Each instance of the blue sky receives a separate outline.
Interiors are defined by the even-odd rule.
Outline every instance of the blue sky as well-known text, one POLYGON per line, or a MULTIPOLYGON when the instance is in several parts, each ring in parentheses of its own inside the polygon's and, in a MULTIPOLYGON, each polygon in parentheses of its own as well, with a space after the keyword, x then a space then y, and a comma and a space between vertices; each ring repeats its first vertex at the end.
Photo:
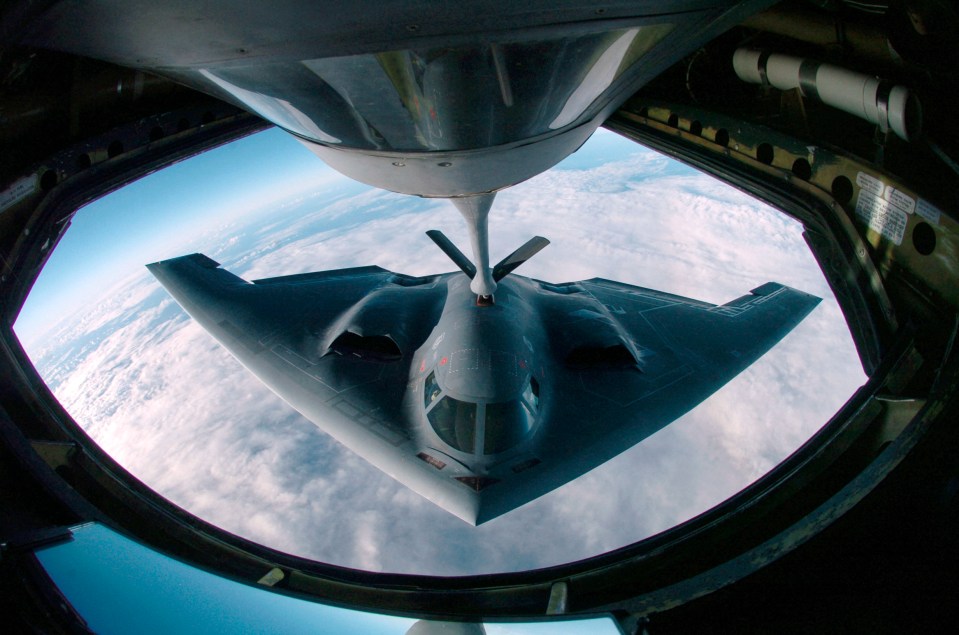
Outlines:
POLYGON ((349 180, 329 168, 289 135, 274 128, 217 148, 144 177, 82 208, 73 220, 65 239, 57 246, 35 285, 16 323, 16 331, 21 340, 34 341, 67 314, 81 308, 91 300, 144 265, 170 255, 193 236, 198 236, 222 223, 271 210, 273 205, 304 192, 314 192, 328 185, 349 180))

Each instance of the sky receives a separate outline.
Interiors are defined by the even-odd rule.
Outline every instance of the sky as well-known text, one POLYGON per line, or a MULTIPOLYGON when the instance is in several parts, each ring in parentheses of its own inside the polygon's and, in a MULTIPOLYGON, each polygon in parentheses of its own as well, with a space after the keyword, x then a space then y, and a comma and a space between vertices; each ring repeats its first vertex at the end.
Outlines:
POLYGON ((86 305, 104 289, 123 279, 146 262, 149 255, 175 251, 195 235, 227 221, 233 221, 274 208, 275 202, 311 192, 333 183, 353 183, 322 163, 289 135, 275 128, 255 134, 151 174, 81 208, 69 228, 69 239, 61 242, 53 252, 18 320, 18 334, 22 340, 33 341, 63 317, 86 305))
POLYGON ((553 242, 516 273, 555 283, 601 277, 722 304, 772 279, 825 299, 782 343, 689 414, 585 476, 480 527, 469 526, 404 487, 336 443, 267 390, 182 311, 142 265, 200 250, 246 280, 370 264, 413 276, 451 271, 452 265, 423 233, 437 227, 463 248, 468 244, 464 222, 448 202, 400 195, 359 185, 325 169, 310 153, 275 130, 203 155, 200 168, 184 162, 172 176, 160 173, 138 182, 139 194, 112 195, 81 211, 52 258, 14 329, 53 393, 95 441, 142 481, 179 506, 231 532, 287 552, 335 564, 378 571, 459 575, 544 567, 607 552, 662 531, 709 509, 766 473, 818 430, 865 380, 842 315, 795 222, 742 193, 602 129, 583 148, 554 169, 499 194, 490 217, 491 260, 495 262, 535 234, 553 242), (81 310, 71 310, 70 290, 83 285, 89 290, 81 310))

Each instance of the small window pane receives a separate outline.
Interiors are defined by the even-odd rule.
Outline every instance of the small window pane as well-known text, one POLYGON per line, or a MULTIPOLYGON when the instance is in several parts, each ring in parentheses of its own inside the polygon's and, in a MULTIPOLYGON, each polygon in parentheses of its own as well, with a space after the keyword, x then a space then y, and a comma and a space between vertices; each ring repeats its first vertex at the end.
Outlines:
POLYGON ((538 383, 535 378, 531 378, 529 383, 523 393, 523 398, 528 406, 531 408, 534 413, 539 410, 539 388, 538 383))
POLYGON ((435 373, 431 372, 426 379, 424 385, 424 407, 428 407, 439 397, 441 390, 435 378, 435 373))
POLYGON ((473 453, 475 444, 476 404, 456 400, 445 396, 428 414, 429 421, 440 438, 446 443, 457 450, 468 453, 473 453))
POLYGON ((484 445, 484 454, 493 454, 502 452, 516 445, 525 439, 532 427, 533 417, 524 405, 518 400, 509 402, 489 404, 486 407, 484 445))

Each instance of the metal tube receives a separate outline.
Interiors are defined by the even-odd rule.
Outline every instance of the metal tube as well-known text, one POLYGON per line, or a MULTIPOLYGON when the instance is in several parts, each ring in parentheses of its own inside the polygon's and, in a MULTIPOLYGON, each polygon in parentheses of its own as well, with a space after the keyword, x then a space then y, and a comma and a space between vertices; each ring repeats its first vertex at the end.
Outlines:
POLYGON ((916 96, 905 87, 891 84, 875 77, 828 64, 791 56, 744 48, 739 48, 733 56, 733 66, 740 79, 753 83, 765 83, 781 90, 799 89, 805 97, 812 98, 878 125, 882 131, 891 130, 903 140, 913 140, 920 132, 922 123, 921 106, 916 96))

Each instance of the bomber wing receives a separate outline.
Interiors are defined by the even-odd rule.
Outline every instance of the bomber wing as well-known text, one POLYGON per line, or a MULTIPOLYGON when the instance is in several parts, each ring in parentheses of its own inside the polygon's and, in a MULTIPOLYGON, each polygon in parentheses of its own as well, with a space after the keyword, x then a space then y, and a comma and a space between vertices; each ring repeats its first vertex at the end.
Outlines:
POLYGON ((373 266, 280 277, 249 282, 226 271, 206 255, 194 254, 147 265, 151 272, 191 316, 264 384, 332 437, 376 467, 460 517, 475 518, 474 500, 463 496, 457 483, 436 478, 431 468, 417 458, 412 436, 400 413, 413 353, 421 346, 439 317, 447 294, 446 275, 417 278, 398 274, 373 266))
POLYGON ((776 283, 766 283, 744 296, 721 306, 603 279, 596 279, 557 285, 530 280, 540 288, 534 299, 546 330, 552 364, 536 370, 546 378, 541 383, 542 424, 533 443, 533 457, 500 475, 501 481, 484 490, 479 523, 502 514, 559 487, 611 459, 682 416, 739 374, 781 340, 820 302, 819 298, 776 283))

